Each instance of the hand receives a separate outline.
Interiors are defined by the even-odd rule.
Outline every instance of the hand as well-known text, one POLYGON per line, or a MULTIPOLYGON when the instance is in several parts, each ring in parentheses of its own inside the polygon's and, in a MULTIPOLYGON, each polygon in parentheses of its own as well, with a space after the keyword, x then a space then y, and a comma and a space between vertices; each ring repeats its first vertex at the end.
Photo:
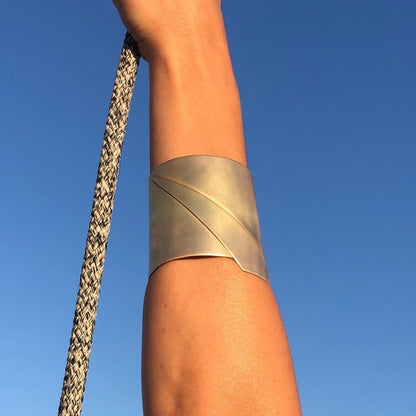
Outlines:
POLYGON ((149 62, 162 58, 172 53, 208 47, 213 44, 226 42, 220 0, 113 0, 123 22, 137 42, 142 57, 149 62))

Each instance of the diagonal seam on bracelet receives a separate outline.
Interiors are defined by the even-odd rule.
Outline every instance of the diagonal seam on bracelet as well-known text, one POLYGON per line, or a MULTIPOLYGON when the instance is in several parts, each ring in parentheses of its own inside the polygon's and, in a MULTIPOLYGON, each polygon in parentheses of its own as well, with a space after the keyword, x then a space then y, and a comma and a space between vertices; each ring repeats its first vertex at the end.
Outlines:
POLYGON ((234 257, 231 250, 227 246, 204 222, 197 214, 191 210, 178 198, 170 192, 154 178, 165 180, 188 189, 192 191, 205 198, 215 205, 221 209, 233 219, 246 233, 250 238, 254 240, 258 248, 262 250, 261 244, 250 231, 229 209, 219 202, 214 199, 210 196, 204 192, 198 190, 191 186, 179 181, 167 177, 163 177, 158 175, 153 175, 151 180, 160 188, 176 200, 186 209, 198 219, 218 240, 230 253, 234 257))
MULTIPOLYGON (((159 188, 171 197, 177 202, 193 216, 209 233, 213 235, 216 239, 224 248, 230 255, 230 258, 233 258, 235 261, 235 257, 227 246, 219 237, 216 233, 212 231, 209 227, 196 213, 186 206, 184 202, 182 201, 171 192, 164 187, 153 178, 165 179, 170 182, 174 183, 180 186, 183 186, 188 189, 192 190, 201 195, 206 196, 202 193, 197 191, 190 187, 168 178, 163 178, 159 176, 152 176, 152 182, 159 188)), ((208 197, 206 198, 221 208, 220 204, 218 204, 213 200, 208 197)))

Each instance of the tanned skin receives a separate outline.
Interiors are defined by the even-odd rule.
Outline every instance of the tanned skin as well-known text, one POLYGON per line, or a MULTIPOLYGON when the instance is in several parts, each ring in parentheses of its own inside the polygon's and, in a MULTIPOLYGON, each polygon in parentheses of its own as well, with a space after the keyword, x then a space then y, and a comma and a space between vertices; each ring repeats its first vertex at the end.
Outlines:
MULTIPOLYGON (((171 261, 159 267, 150 277, 144 300, 142 366, 143 403, 145 416, 278 416, 301 416, 301 411, 289 346, 275 297, 269 284, 258 277, 242 271, 232 259, 207 257, 171 261)), ((122 20, 137 42, 141 55, 149 63, 150 79, 150 155, 151 169, 168 160, 185 155, 212 155, 230 158, 246 165, 246 155, 240 101, 228 48, 220 2, 216 0, 113 0, 122 20)))

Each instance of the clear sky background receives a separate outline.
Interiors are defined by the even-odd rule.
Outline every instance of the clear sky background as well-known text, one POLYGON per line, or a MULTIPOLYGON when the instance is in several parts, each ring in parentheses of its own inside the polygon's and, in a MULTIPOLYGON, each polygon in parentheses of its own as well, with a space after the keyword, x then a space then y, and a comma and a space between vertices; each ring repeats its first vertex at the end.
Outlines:
MULTIPOLYGON (((264 0, 260 2, 223 1, 231 52, 241 95, 250 167, 255 179, 264 246, 274 288, 288 332, 305 416, 414 416, 416 412, 415 256, 416 4, 413 0, 332 0, 310 1, 264 0)), ((116 65, 125 31, 110 1, 44 1, 6 2, 0 15, 0 123, 1 127, 0 178, 1 194, 0 217, 0 416, 42 416, 56 414, 59 399, 103 131, 116 65)), ((141 310, 147 275, 148 82, 147 64, 142 63, 139 71, 122 160, 84 406, 83 415, 141 415, 140 376, 141 310)))

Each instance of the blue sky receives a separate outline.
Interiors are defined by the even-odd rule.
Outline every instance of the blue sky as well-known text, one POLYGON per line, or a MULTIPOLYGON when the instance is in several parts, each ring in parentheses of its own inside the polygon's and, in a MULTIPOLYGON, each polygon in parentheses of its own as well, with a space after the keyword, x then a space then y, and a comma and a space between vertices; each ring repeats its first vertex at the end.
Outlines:
MULTIPOLYGON (((416 2, 399 0, 265 1, 255 3, 245 1, 223 3, 231 51, 242 100, 249 162, 255 181, 264 244, 274 289, 281 308, 290 341, 305 416, 410 416, 416 413, 415 257, 416 47, 416 2)), ((0 326, 2 333, 0 348, 0 414, 9 416, 54 414, 57 410, 101 142, 113 79, 124 31, 111 2, 51 1, 37 2, 8 2, 1 14, 0 117, 1 126, 0 179, 2 198, 0 210, 0 326)), ((83 413, 87 415, 141 414, 140 379, 141 307, 147 276, 148 85, 146 63, 142 63, 139 71, 122 160, 83 413)))

